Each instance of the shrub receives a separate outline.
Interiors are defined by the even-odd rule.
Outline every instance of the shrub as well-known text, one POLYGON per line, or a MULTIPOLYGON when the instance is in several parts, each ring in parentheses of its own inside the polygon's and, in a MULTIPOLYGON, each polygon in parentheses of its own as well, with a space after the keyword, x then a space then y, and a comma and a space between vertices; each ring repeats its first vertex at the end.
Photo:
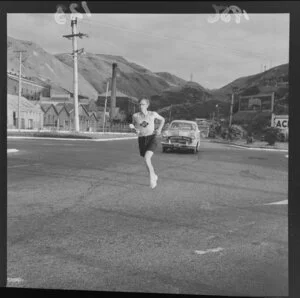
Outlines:
POLYGON ((265 136, 264 138, 266 142, 267 140, 268 145, 274 145, 275 143, 279 138, 280 134, 280 130, 278 128, 272 127, 268 127, 270 128, 265 129, 265 136))

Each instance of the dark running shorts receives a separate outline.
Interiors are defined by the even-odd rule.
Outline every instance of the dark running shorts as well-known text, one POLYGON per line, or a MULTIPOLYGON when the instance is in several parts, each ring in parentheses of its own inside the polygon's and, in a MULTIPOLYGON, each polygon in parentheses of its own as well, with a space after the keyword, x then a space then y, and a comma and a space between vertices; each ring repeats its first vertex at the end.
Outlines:
POLYGON ((154 134, 152 135, 146 136, 142 136, 138 137, 138 141, 140 153, 141 156, 144 157, 146 152, 146 151, 150 151, 154 152, 157 146, 157 142, 156 135, 154 134))

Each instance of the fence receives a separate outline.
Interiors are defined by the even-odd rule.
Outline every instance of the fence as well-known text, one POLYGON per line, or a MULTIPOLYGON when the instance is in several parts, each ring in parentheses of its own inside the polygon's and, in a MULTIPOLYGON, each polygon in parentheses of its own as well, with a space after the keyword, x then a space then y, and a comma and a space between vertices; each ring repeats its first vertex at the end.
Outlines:
MULTIPOLYGON (((125 123, 119 123, 115 124, 110 125, 112 126, 107 125, 104 129, 104 132, 114 132, 127 133, 134 132, 129 128, 129 124, 125 123)), ((49 131, 53 132, 60 131, 67 131, 74 132, 75 130, 75 128, 71 126, 72 127, 65 128, 61 126, 59 128, 55 125, 43 125, 45 126, 41 129, 38 130, 43 131, 49 131)), ((97 130, 97 132, 103 132, 103 127, 98 125, 97 130)), ((81 132, 86 132, 89 130, 86 130, 80 129, 81 132)))
MULTIPOLYGON (((115 124, 108 125, 104 128, 104 132, 124 132, 126 133, 131 132, 133 131, 129 128, 129 124, 127 123, 119 123, 115 124)), ((99 128, 98 127, 98 131, 102 132, 103 131, 103 127, 99 128)))

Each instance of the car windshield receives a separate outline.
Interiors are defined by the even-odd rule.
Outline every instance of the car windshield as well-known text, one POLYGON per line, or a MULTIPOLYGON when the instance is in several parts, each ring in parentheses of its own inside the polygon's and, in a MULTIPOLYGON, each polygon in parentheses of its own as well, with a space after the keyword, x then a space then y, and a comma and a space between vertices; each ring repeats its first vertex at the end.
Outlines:
POLYGON ((195 125, 194 125, 190 123, 178 122, 176 122, 171 124, 170 129, 188 130, 196 130, 195 125))

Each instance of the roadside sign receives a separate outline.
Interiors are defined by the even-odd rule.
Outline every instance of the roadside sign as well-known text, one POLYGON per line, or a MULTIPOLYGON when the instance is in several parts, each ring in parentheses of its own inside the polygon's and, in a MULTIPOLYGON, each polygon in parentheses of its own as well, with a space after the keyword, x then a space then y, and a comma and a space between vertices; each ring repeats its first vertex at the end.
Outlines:
POLYGON ((277 128, 284 129, 288 129, 288 115, 273 115, 273 117, 272 126, 277 128))

